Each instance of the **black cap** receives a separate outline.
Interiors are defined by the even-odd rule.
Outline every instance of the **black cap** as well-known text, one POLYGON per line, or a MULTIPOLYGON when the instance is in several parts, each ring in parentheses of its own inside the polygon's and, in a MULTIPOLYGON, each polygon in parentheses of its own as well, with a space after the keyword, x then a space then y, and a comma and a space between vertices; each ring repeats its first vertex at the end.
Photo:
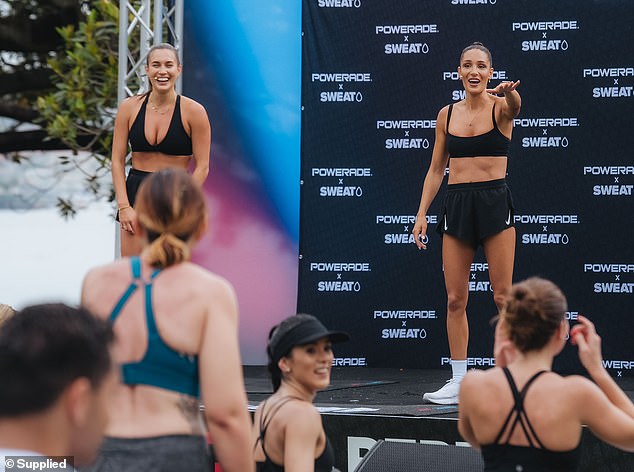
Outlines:
POLYGON ((328 330, 318 319, 311 315, 305 314, 298 314, 288 318, 283 321, 273 329, 269 338, 269 351, 273 361, 276 363, 290 351, 294 346, 305 345, 325 337, 332 342, 340 342, 349 340, 349 336, 346 332, 328 330))

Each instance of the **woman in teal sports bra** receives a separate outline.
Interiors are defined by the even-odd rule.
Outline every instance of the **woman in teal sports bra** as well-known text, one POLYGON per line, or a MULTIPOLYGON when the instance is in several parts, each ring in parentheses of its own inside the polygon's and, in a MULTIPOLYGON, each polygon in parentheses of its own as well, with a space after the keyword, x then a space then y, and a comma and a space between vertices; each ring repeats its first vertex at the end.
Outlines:
POLYGON ((461 435, 475 447, 481 449, 486 471, 497 472, 535 471, 546 472, 572 472, 578 470, 582 425, 586 425, 598 438, 617 447, 630 451, 634 450, 634 405, 603 368, 599 338, 592 323, 583 316, 579 316, 579 323, 570 329, 564 313, 568 310, 565 296, 555 284, 542 278, 533 277, 514 285, 499 318, 496 333, 495 355, 497 367, 485 371, 472 369, 461 383, 458 426, 461 435), (580 359, 593 381, 577 375, 562 377, 552 371, 553 359, 563 348, 570 334, 571 343, 578 345, 580 359))
POLYGON ((253 453, 258 472, 330 472, 334 470, 334 451, 323 429, 320 415, 312 403, 317 392, 330 384, 330 372, 334 356, 331 343, 348 340, 348 334, 327 330, 321 322, 311 315, 299 314, 288 318, 271 330, 267 350, 269 361, 268 367, 272 378, 274 394, 259 405, 255 413, 252 434, 253 453))
POLYGON ((458 71, 465 93, 465 99, 442 108, 437 116, 434 148, 428 171, 425 177, 413 232, 415 242, 419 249, 425 249, 427 241, 427 212, 443 181, 447 165, 449 169, 446 196, 437 231, 441 234, 443 273, 447 295, 447 332, 452 372, 450 380, 437 391, 424 393, 423 399, 431 403, 456 404, 459 400, 459 386, 467 368, 469 329, 467 316, 470 270, 478 245, 484 248, 494 300, 499 311, 512 284, 515 248, 515 234, 512 198, 506 183, 507 160, 514 119, 520 111, 521 101, 517 88, 520 82, 504 82, 489 90, 488 83, 493 75, 491 52, 480 43, 473 43, 462 50, 458 71))
POLYGON ((116 217, 121 229, 121 256, 139 255, 141 248, 141 240, 137 235, 139 229, 135 203, 136 194, 141 182, 153 172, 167 168, 188 169, 191 159, 194 163, 192 177, 197 184, 202 186, 208 176, 211 141, 211 126, 205 108, 196 101, 176 93, 175 86, 182 69, 177 50, 170 44, 164 43, 153 46, 148 53, 145 68, 150 90, 144 94, 130 97, 120 103, 115 122, 112 147, 112 176, 118 208, 116 217), (131 151, 131 167, 126 178, 125 167, 129 147, 131 151))
POLYGON ((251 455, 250 426, 238 344, 238 312, 235 292, 228 281, 190 262, 191 251, 207 229, 207 211, 201 188, 185 170, 165 169, 154 173, 141 184, 137 199, 139 232, 144 243, 141 255, 121 259, 90 271, 84 279, 81 303, 96 315, 113 323, 116 339, 114 357, 121 365, 121 384, 113 401, 113 413, 100 454, 91 472, 152 470, 156 472, 178 470, 209 471, 211 461, 206 436, 208 431, 224 472, 246 472, 255 470, 251 455), (200 410, 201 403, 205 407, 203 416, 200 410))

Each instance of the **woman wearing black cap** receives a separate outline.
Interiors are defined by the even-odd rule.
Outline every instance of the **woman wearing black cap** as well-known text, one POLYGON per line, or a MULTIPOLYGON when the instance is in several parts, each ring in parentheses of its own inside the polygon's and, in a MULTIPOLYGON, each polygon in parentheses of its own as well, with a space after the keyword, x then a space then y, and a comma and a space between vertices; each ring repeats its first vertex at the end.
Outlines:
POLYGON ((327 330, 321 322, 311 315, 299 314, 288 318, 271 330, 267 350, 274 391, 273 395, 259 405, 254 416, 253 438, 255 443, 254 455, 258 472, 305 472, 309 471, 326 472, 333 470, 334 454, 323 429, 320 415, 312 403, 317 392, 330 384, 330 372, 333 360, 332 343, 348 340, 348 334, 327 330))

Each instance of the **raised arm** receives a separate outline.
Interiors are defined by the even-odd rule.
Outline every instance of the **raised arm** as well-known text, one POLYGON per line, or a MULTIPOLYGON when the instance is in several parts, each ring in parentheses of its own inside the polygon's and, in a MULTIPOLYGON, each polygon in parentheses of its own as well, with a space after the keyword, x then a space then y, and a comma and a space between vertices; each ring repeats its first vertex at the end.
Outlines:
POLYGON ((601 350, 601 338, 596 332, 594 324, 581 314, 578 318, 579 324, 575 325, 571 330, 571 342, 578 346, 579 357, 583 365, 597 385, 614 405, 629 416, 634 419, 634 405, 629 398, 611 377, 603 366, 601 350))
POLYGON ((416 245, 420 249, 426 249, 426 244, 423 243, 420 238, 425 238, 427 231, 427 227, 426 214, 442 183, 448 160, 448 154, 446 150, 446 133, 447 115, 448 107, 446 106, 440 110, 437 116, 435 134, 435 141, 429 168, 424 181, 420 202, 416 217, 416 222, 412 232, 414 236, 416 245))
POLYGON ((519 115, 521 107, 521 98, 519 94, 516 90, 520 83, 519 79, 518 81, 506 81, 501 83, 493 89, 487 89, 487 92, 497 95, 502 94, 504 95, 504 101, 501 102, 502 106, 500 111, 500 115, 508 120, 512 120, 519 115))
POLYGON ((585 379, 580 378, 582 397, 581 402, 588 407, 582 408, 582 421, 601 439, 617 447, 631 452, 634 451, 634 405, 603 367, 601 351, 601 339, 598 335, 592 322, 583 316, 579 316, 579 323, 571 329, 571 342, 578 346, 580 360, 596 384, 592 384, 585 379))

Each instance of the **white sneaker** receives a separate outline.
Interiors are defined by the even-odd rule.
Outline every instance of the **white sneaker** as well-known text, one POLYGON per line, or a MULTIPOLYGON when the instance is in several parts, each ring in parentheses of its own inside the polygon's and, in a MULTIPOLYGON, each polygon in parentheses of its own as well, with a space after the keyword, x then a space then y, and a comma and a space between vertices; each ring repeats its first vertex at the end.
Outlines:
POLYGON ((461 379, 457 380, 452 378, 453 379, 448 380, 446 384, 438 390, 434 392, 424 394, 422 399, 429 402, 443 405, 458 404, 459 400, 459 391, 461 379))

